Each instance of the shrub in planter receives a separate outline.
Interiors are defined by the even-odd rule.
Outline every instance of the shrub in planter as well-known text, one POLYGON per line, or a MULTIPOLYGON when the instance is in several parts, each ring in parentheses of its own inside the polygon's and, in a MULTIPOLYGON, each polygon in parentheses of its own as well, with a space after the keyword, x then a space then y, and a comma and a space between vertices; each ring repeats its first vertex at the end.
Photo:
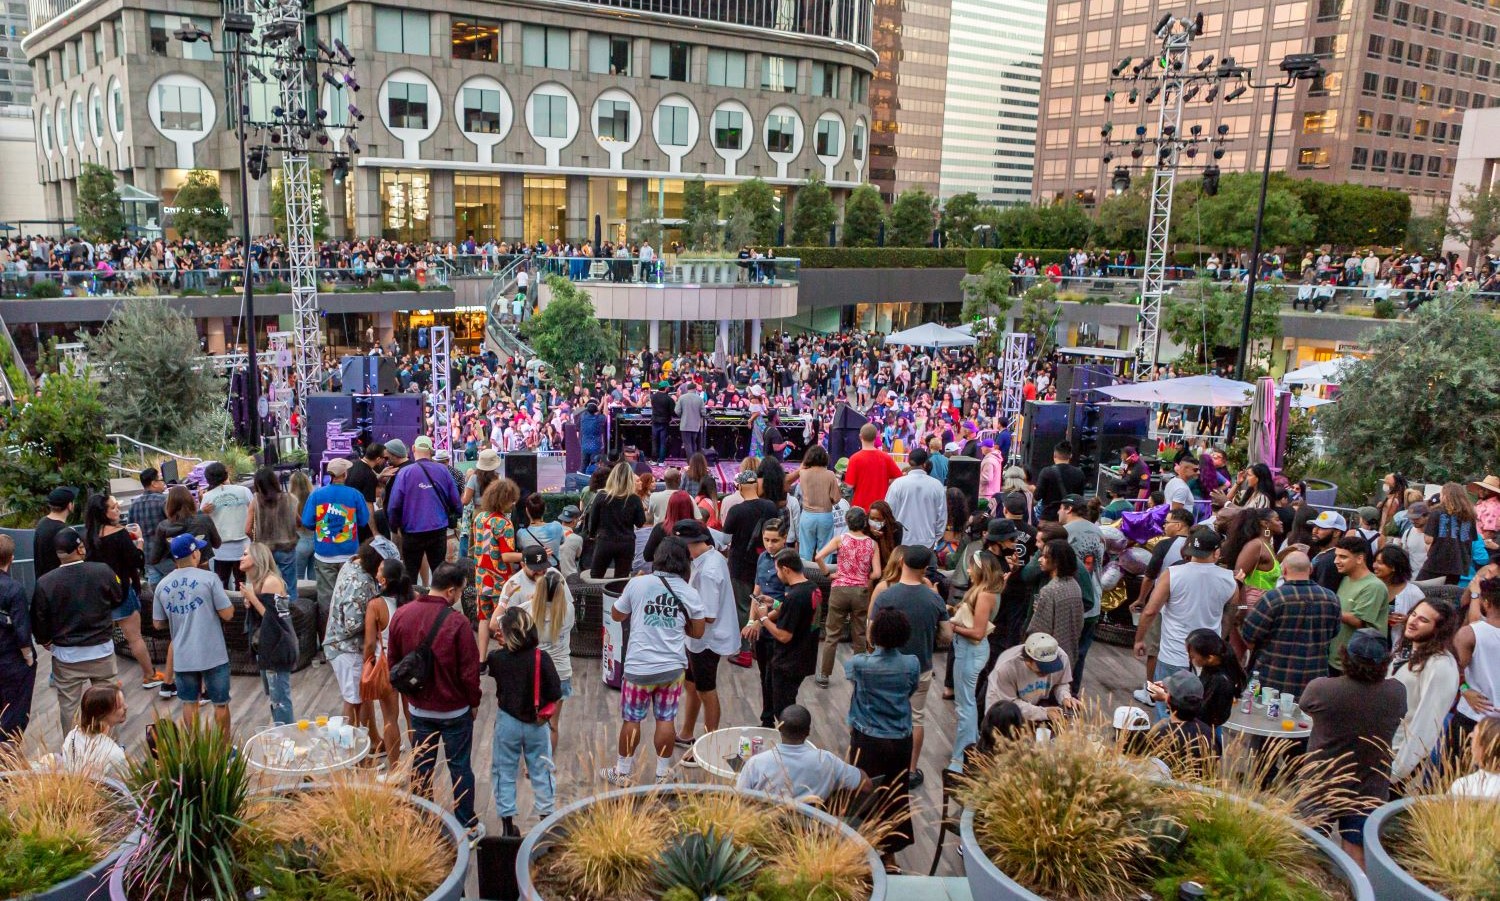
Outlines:
POLYGON ((1456 901, 1496 901, 1500 896, 1500 800, 1443 794, 1418 796, 1389 803, 1370 816, 1365 829, 1367 868, 1381 901, 1429 901, 1440 898, 1456 901))
POLYGON ((32 771, 17 761, 18 766, 0 774, 0 898, 29 898, 41 901, 83 901, 100 886, 134 823, 134 815, 124 786, 86 774, 32 771))

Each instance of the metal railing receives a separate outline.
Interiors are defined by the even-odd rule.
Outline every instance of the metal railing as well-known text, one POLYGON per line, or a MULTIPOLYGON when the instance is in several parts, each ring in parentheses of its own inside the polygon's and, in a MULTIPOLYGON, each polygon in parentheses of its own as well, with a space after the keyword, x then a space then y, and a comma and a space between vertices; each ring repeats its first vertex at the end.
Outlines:
POLYGON ((123 434, 110 433, 105 436, 107 442, 114 446, 114 453, 110 462, 111 470, 125 477, 136 477, 147 465, 155 466, 163 457, 178 460, 180 477, 185 477, 188 471, 205 461, 200 458, 181 454, 158 447, 123 434))
MULTIPOLYGON (((1258 283, 1257 290, 1274 293, 1281 305, 1297 310, 1336 313, 1348 308, 1369 309, 1378 301, 1388 299, 1395 305, 1397 312, 1414 309, 1422 304, 1451 298, 1457 291, 1404 289, 1387 285, 1365 286, 1322 286, 1280 281, 1258 283)), ((1056 282, 1060 301, 1079 300, 1083 302, 1135 304, 1139 302, 1140 283, 1138 279, 1103 276, 1061 276, 1056 282), (1069 295, 1084 295, 1080 299, 1069 295)), ((1021 293, 1047 276, 1016 276, 1012 284, 1012 293, 1021 293)), ((1480 292, 1473 295, 1474 303, 1479 306, 1500 304, 1500 292, 1480 292)), ((1212 281, 1216 288, 1243 293, 1245 289, 1243 281, 1212 281)), ((1184 279, 1176 282, 1168 293, 1178 295, 1182 286, 1192 284, 1192 280, 1184 279)))
MULTIPOLYGON (((200 269, 121 269, 105 272, 96 269, 21 271, 10 263, 0 274, 0 297, 9 298, 152 296, 173 295, 190 296, 237 293, 243 285, 242 270, 200 269), (51 282, 58 294, 43 293, 37 286, 51 282)), ((321 284, 333 286, 334 290, 409 290, 414 282, 417 288, 447 288, 453 275, 447 264, 429 263, 425 274, 409 268, 319 268, 318 279, 321 284)), ((260 294, 291 293, 290 270, 281 267, 253 270, 252 283, 260 294)))
POLYGON ((735 286, 797 284, 801 261, 796 258, 770 258, 748 259, 726 258, 695 258, 670 254, 647 262, 631 257, 589 257, 537 256, 531 258, 532 271, 537 281, 556 274, 576 283, 627 283, 651 286, 711 287, 720 285, 735 286))

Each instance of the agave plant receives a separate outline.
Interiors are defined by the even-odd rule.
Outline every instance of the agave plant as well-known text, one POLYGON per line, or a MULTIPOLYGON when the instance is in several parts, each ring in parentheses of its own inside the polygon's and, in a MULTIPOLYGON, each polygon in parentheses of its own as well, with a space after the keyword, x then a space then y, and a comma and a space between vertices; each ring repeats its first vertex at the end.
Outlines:
POLYGON ((685 887, 701 899, 721 896, 749 881, 761 865, 749 848, 737 848, 730 838, 711 829, 706 832, 692 832, 678 838, 659 858, 654 876, 663 889, 685 887))

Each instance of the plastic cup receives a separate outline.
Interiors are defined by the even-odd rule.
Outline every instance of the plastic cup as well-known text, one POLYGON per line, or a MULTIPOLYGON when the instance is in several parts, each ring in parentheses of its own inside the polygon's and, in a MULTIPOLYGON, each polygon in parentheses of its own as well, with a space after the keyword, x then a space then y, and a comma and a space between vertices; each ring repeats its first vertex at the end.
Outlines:
POLYGON ((1281 721, 1281 728, 1285 731, 1294 731, 1296 727, 1296 724, 1294 720, 1288 718, 1281 721))
POLYGON ((317 726, 321 728, 327 726, 330 718, 326 715, 318 715, 315 721, 317 726))
POLYGON ((311 724, 309 720, 305 719, 299 719, 296 724, 299 731, 305 731, 309 729, 311 724))

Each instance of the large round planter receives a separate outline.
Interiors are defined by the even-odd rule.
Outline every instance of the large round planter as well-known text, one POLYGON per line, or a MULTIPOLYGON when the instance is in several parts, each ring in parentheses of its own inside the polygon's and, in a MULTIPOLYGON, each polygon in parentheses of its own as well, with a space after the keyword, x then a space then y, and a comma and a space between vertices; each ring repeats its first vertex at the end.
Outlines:
MULTIPOLYGON (((1364 826, 1365 862, 1368 877, 1380 901, 1445 901, 1444 896, 1422 884, 1403 869, 1384 847, 1381 833, 1418 798, 1404 798, 1383 805, 1369 816, 1364 826)), ((1476 799, 1476 804, 1484 802, 1476 799)))
MULTIPOLYGON (((961 817, 961 847, 966 875, 973 901, 1049 901, 1027 889, 1003 873, 988 857, 978 843, 973 827, 973 812, 966 809, 961 817)), ((1298 829, 1318 850, 1331 865, 1333 870, 1349 889, 1354 901, 1388 901, 1385 895, 1377 895, 1366 877, 1355 862, 1327 837, 1301 824, 1296 824, 1298 829)))
MULTIPOLYGON (((443 833, 452 845, 455 853, 455 862, 449 874, 428 897, 425 901, 461 901, 470 864, 471 852, 466 837, 466 831, 452 814, 421 797, 404 793, 407 801, 438 821, 441 825, 443 833)), ((124 873, 131 854, 121 854, 109 871, 108 883, 110 901, 130 901, 124 887, 124 873)), ((317 789, 319 785, 310 785, 304 788, 276 790, 275 794, 294 794, 317 789)))
MULTIPOLYGON (((134 846, 135 833, 133 832, 96 864, 71 878, 44 891, 25 896, 26 901, 90 901, 107 881, 119 857, 134 846)), ((134 801, 127 788, 117 780, 100 778, 98 781, 117 793, 133 807, 134 801)), ((0 778, 8 778, 13 774, 3 773, 0 778)))
MULTIPOLYGON (((516 877, 521 901, 553 901, 542 894, 532 879, 532 865, 546 853, 558 837, 561 825, 568 816, 597 802, 629 795, 709 793, 734 793, 760 799, 773 805, 793 808, 803 815, 864 844, 864 838, 843 822, 825 812, 804 804, 788 801, 760 792, 740 790, 728 786, 696 784, 676 784, 667 786, 639 786, 608 792, 582 799, 557 811, 533 827, 523 841, 516 858, 516 877)), ((886 901, 887 879, 878 851, 867 845, 866 857, 870 867, 870 901, 886 901)))

